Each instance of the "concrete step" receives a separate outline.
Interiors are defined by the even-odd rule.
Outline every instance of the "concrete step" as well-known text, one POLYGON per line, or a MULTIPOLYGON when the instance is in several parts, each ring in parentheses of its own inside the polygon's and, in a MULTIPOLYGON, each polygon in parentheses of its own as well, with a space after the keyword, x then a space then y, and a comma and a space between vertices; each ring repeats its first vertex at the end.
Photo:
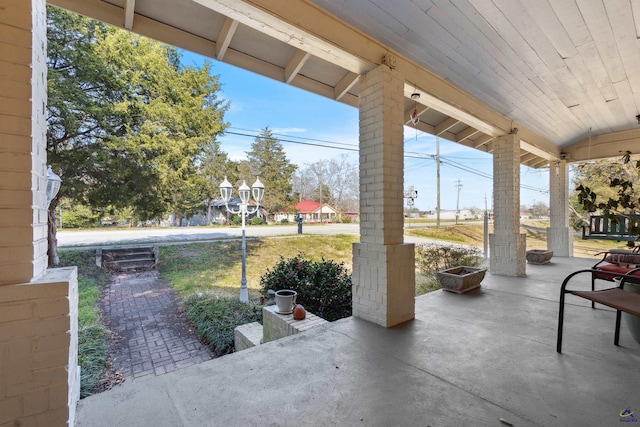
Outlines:
POLYGON ((99 267, 114 271, 145 271, 154 268, 158 260, 158 248, 153 246, 137 246, 133 247, 115 247, 99 248, 96 252, 96 263, 99 267))

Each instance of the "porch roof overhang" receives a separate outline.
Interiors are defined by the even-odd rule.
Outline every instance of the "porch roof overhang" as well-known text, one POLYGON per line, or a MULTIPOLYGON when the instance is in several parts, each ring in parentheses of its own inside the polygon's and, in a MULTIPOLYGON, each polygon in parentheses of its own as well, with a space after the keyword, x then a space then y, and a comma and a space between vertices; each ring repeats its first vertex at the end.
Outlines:
POLYGON ((420 119, 418 129, 482 151, 492 152, 492 138, 517 131, 521 147, 521 163, 537 169, 561 158, 574 161, 618 156, 621 152, 638 150, 640 132, 636 118, 640 105, 640 45, 638 39, 640 32, 640 6, 630 2, 569 1, 558 4, 520 0, 497 1, 465 0, 450 2, 425 1, 420 6, 413 2, 303 0, 47 0, 52 4, 266 76, 352 106, 358 106, 358 77, 385 61, 400 71, 405 80, 404 101, 406 124, 413 126, 409 117, 416 108, 420 119), (420 93, 416 100, 410 95, 420 93))

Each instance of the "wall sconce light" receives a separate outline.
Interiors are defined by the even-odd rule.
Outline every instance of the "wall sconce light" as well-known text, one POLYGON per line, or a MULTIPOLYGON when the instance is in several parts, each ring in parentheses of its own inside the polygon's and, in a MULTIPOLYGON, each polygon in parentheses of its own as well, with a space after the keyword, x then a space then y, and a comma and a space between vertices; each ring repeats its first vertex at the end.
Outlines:
POLYGON ((58 194, 61 184, 61 178, 56 174, 52 170, 51 166, 49 164, 47 171, 47 184, 46 193, 47 201, 46 205, 48 209, 51 202, 56 196, 58 194))
POLYGON ((639 125, 640 123, 640 114, 636 115, 636 118, 639 125))

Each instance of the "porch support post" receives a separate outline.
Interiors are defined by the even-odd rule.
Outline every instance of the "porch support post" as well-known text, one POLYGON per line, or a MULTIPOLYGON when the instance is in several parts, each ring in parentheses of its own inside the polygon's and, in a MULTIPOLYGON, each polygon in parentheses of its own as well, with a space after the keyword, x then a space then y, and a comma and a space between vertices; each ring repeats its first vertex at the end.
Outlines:
POLYGON ((4 46, 0 61, 0 173, 4 183, 0 188, 0 285, 27 282, 43 274, 47 266, 47 260, 46 157, 46 128, 45 109, 47 93, 46 44, 46 16, 44 0, 25 0, 17 2, 7 2, 0 15, 0 41, 4 46))
POLYGON ((490 270, 491 274, 510 276, 524 276, 526 272, 526 234, 520 234, 519 210, 520 204, 520 169, 519 165, 520 151, 519 139, 516 134, 502 135, 495 138, 493 146, 493 174, 494 178, 493 187, 494 209, 494 233, 490 235, 490 270))
POLYGON ((46 36, 46 0, 16 0, 0 2, 0 142, 0 174, 3 184, 0 188, 0 425, 43 425, 50 426, 73 425, 80 387, 80 373, 77 361, 78 336, 77 295, 77 268, 47 269, 46 132, 45 108, 47 95, 46 36))
POLYGON ((547 248, 553 251, 555 256, 573 256, 573 238, 572 231, 569 225, 569 205, 568 182, 568 169, 566 160, 561 160, 556 162, 552 162, 550 168, 550 226, 547 230, 547 248))
POLYGON ((381 65, 360 78, 359 88, 360 112, 360 156, 359 160, 360 182, 360 242, 353 245, 353 315, 386 327, 390 327, 414 318, 415 306, 415 273, 414 244, 403 244, 403 170, 404 166, 403 121, 403 79, 399 73, 385 65, 381 65))

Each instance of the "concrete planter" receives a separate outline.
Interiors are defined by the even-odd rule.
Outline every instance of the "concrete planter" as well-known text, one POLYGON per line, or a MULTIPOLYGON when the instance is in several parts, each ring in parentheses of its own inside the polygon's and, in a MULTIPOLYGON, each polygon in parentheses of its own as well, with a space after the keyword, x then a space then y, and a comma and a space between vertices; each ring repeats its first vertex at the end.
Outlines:
POLYGON ((484 278, 486 271, 486 269, 464 266, 460 266, 436 272, 437 273, 437 279, 444 290, 460 294, 479 287, 481 286, 481 282, 484 278))
POLYGON ((545 264, 549 263, 553 255, 553 250, 548 250, 534 249, 526 251, 526 259, 528 263, 533 264, 545 264))

